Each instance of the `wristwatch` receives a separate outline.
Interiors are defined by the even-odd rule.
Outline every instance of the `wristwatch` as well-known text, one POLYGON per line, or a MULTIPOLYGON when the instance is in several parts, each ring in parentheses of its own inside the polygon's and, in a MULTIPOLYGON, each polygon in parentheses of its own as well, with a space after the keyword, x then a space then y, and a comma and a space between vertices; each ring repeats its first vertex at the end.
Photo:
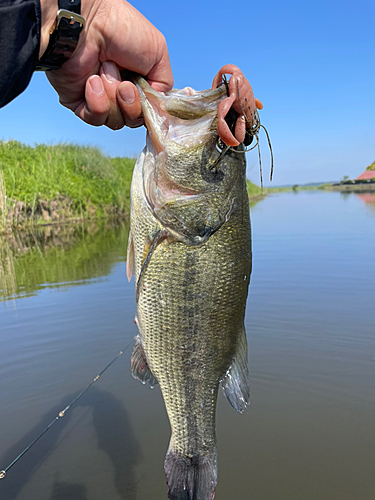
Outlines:
POLYGON ((59 9, 57 13, 56 19, 50 30, 50 38, 48 46, 45 52, 38 62, 35 69, 37 71, 47 71, 61 68, 62 64, 68 60, 72 55, 77 47, 80 35, 85 27, 85 19, 80 15, 81 7, 81 0, 59 0, 58 5, 59 9))

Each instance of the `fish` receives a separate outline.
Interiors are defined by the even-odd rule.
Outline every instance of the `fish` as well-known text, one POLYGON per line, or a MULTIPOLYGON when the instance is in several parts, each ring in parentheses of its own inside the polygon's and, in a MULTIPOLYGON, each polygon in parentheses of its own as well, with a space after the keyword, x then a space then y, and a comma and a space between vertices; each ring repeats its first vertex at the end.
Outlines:
POLYGON ((159 384, 171 426, 171 437, 164 464, 169 500, 212 500, 215 494, 218 467, 215 422, 216 402, 220 385, 231 406, 241 413, 247 408, 250 396, 247 345, 244 318, 252 265, 251 230, 248 198, 246 188, 246 164, 243 144, 223 150, 217 130, 218 106, 227 96, 226 85, 203 91, 196 91, 189 87, 164 93, 155 92, 142 77, 136 76, 135 82, 140 95, 144 120, 147 130, 146 145, 135 165, 131 187, 130 229, 127 259, 127 275, 129 280, 135 275, 137 312, 135 320, 138 330, 131 358, 132 377, 152 386, 159 384))

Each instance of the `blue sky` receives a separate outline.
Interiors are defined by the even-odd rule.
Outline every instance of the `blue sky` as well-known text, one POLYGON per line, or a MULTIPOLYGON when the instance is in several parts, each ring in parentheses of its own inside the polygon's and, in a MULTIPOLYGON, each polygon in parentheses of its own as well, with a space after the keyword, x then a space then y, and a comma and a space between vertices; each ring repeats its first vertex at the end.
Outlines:
MULTIPOLYGON (((130 2, 166 35, 176 87, 190 86, 200 89, 209 88, 214 75, 222 65, 229 63, 238 65, 252 84, 255 95, 265 104, 260 119, 269 131, 275 156, 275 172, 273 185, 289 184, 337 180, 345 175, 354 178, 375 160, 375 50, 374 36, 375 6, 374 0, 360 0, 354 3, 343 0, 313 1, 279 1, 257 2, 199 1, 181 2, 145 0, 130 2)), ((145 144, 145 129, 124 129, 114 132, 104 127, 97 128, 86 125, 58 103, 57 95, 43 74, 35 74, 28 89, 12 103, 0 110, 0 139, 16 139, 30 144, 43 142, 54 143, 63 141, 95 145, 111 156, 137 156, 145 144)), ((257 152, 247 154, 249 179, 259 183, 257 152)), ((261 142, 264 176, 269 172, 269 151, 264 135, 261 142)))

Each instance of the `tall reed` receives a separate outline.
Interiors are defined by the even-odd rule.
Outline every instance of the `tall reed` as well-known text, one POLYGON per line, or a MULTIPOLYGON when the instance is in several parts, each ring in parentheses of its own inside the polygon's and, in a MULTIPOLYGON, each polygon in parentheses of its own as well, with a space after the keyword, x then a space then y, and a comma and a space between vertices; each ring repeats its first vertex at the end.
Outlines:
POLYGON ((4 175, 2 170, 0 170, 0 232, 6 231, 8 224, 8 220, 7 199, 5 183, 4 175))

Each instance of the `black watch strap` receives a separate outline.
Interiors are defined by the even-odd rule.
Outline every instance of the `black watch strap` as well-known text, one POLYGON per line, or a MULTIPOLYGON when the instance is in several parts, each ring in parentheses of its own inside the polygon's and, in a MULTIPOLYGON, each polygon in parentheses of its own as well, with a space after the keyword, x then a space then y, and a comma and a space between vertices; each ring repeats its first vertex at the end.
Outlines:
POLYGON ((58 0, 59 10, 57 14, 55 23, 52 28, 49 44, 44 54, 39 60, 35 69, 37 71, 46 71, 61 68, 62 64, 68 60, 74 52, 77 47, 80 35, 85 25, 85 21, 80 14, 81 8, 81 0, 58 0))

